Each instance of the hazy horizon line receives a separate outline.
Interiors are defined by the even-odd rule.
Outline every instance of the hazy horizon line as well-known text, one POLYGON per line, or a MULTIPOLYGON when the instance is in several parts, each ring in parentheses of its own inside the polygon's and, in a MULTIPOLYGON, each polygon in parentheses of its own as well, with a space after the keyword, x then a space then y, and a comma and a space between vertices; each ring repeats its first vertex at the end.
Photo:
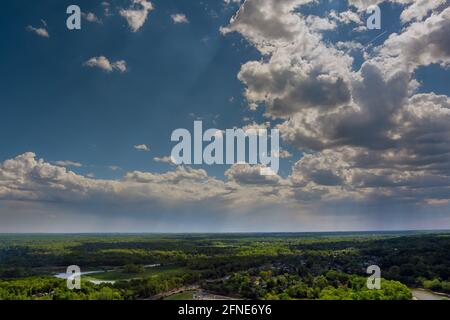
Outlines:
POLYGON ((234 231, 220 232, 198 232, 194 231, 190 232, 123 232, 119 231, 115 232, 47 232, 0 232, 0 235, 91 235, 95 234, 106 235, 219 235, 250 234, 309 234, 313 233, 317 234, 334 233, 397 233, 401 232, 403 233, 407 232, 414 233, 429 233, 450 232, 450 229, 401 229, 397 230, 350 230, 344 231, 340 230, 320 231, 247 231, 240 231, 232 232, 234 231))

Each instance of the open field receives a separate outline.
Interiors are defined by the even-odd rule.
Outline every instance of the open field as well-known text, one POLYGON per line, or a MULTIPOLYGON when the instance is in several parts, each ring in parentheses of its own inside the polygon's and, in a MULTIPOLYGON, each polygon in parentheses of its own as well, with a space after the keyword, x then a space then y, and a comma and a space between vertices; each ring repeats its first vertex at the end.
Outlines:
POLYGON ((114 281, 135 279, 144 278, 150 278, 162 276, 172 276, 181 275, 185 271, 182 267, 170 266, 162 266, 164 267, 145 268, 144 272, 140 273, 127 273, 120 269, 103 272, 88 275, 83 278, 86 280, 93 280, 114 281))
POLYGON ((164 300, 193 300, 193 295, 197 292, 195 291, 187 291, 183 292, 168 296, 169 297, 164 298, 164 300))

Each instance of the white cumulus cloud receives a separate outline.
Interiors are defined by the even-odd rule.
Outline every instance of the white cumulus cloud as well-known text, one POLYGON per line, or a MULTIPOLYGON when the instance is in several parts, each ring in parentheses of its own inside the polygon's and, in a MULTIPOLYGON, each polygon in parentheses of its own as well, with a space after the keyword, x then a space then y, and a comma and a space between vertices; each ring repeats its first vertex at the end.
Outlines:
POLYGON ((171 18, 174 24, 182 24, 189 23, 189 21, 186 16, 186 15, 181 13, 171 14, 171 18))
POLYGON ((100 56, 96 57, 93 57, 86 61, 83 65, 89 67, 98 68, 106 72, 120 71, 118 72, 123 73, 127 71, 127 66, 126 61, 122 60, 121 60, 114 62, 110 62, 109 59, 104 56, 100 56))
POLYGON ((129 26, 133 32, 136 32, 143 26, 147 19, 148 15, 154 8, 151 2, 146 0, 132 0, 131 6, 127 9, 120 9, 120 15, 126 19, 129 26))

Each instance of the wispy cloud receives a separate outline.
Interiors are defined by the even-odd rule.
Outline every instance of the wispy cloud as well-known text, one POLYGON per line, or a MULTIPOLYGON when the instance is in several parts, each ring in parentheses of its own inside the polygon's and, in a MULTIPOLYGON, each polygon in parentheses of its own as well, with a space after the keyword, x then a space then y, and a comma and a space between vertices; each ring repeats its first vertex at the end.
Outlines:
POLYGON ((186 15, 181 13, 171 14, 171 18, 174 24, 184 24, 189 23, 189 21, 186 16, 186 15))
POLYGON ((81 163, 72 161, 70 160, 62 160, 60 161, 54 161, 53 163, 56 165, 66 167, 79 167, 77 168, 84 166, 81 163))
POLYGON ((106 1, 103 1, 101 4, 103 8, 103 12, 104 16, 108 17, 114 15, 111 13, 110 4, 110 3, 106 1))
POLYGON ((145 144, 138 144, 140 145, 136 145, 135 144, 134 149, 141 151, 149 152, 150 150, 150 148, 145 144))
POLYGON ((166 156, 162 157, 154 157, 153 160, 157 162, 165 163, 170 164, 175 164, 174 158, 173 160, 171 156, 166 156))
POLYGON ((48 38, 51 36, 49 34, 45 27, 40 27, 36 28, 30 25, 26 27, 26 30, 37 35, 41 37, 48 38))
POLYGON ((95 14, 91 12, 86 12, 88 13, 83 12, 82 15, 85 20, 89 22, 96 23, 101 23, 101 21, 95 14))

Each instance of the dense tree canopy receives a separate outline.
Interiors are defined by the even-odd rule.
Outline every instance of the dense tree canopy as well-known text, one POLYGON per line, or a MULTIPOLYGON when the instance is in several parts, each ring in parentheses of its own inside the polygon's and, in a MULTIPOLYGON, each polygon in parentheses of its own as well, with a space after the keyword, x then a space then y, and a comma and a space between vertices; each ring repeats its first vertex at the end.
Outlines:
POLYGON ((450 293, 450 234, 408 233, 340 233, 335 234, 255 234, 199 235, 0 235, 0 299, 132 299, 145 298, 174 289, 195 284, 213 292, 240 298, 263 299, 412 299, 408 287, 423 287, 431 290, 450 293), (108 281, 107 275, 114 274, 116 282, 95 285, 84 278, 82 289, 78 291, 67 290, 64 280, 51 277, 53 273, 65 271, 68 265, 80 265, 82 271, 97 270, 113 270, 102 277, 108 281), (368 290, 366 286, 366 267, 374 264, 380 266, 383 278, 381 290, 368 290), (157 273, 151 273, 148 265, 162 265, 157 273))

